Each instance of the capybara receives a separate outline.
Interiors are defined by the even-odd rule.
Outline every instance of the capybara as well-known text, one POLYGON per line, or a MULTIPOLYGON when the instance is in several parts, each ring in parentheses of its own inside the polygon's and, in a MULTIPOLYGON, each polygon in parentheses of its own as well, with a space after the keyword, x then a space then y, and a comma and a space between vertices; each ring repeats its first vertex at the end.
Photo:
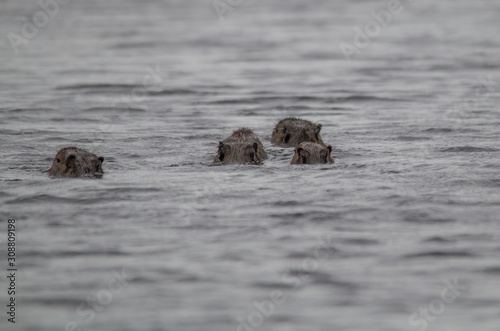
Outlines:
POLYGON ((214 159, 214 163, 221 164, 245 164, 249 163, 254 164, 261 164, 263 160, 267 158, 267 155, 261 142, 251 129, 247 128, 241 128, 233 132, 233 134, 223 141, 219 142, 217 154, 214 159))
POLYGON ((51 177, 58 178, 82 177, 95 178, 101 178, 103 174, 102 163, 105 159, 82 149, 74 147, 67 147, 59 150, 54 159, 51 168, 47 171, 51 177))
POLYGON ((320 134, 322 125, 298 118, 290 117, 278 122, 273 131, 271 139, 271 143, 277 146, 284 147, 294 147, 303 142, 316 142, 323 143, 320 134))
POLYGON ((293 164, 316 164, 335 163, 331 155, 332 148, 331 145, 325 146, 327 145, 319 143, 311 142, 304 142, 295 147, 295 153, 290 163, 293 164))

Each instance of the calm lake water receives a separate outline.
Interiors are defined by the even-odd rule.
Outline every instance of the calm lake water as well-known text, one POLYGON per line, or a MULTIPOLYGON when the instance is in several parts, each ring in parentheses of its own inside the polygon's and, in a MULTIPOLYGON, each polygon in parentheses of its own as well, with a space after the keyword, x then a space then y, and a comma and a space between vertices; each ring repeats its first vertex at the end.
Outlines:
POLYGON ((2 330, 176 330, 284 330, 379 330, 500 331, 500 91, 500 1, 401 1, 397 7, 385 1, 310 0, 278 1, 220 1, 217 8, 225 13, 222 21, 211 1, 138 0, 76 1, 47 6, 45 15, 36 1, 5 0, 0 3, 0 217, 2 330), (323 124, 322 139, 333 146, 334 165, 290 166, 293 150, 270 145, 271 130, 279 119, 293 115, 323 124), (219 142, 241 126, 253 128, 270 156, 263 165, 210 166, 219 142), (105 158, 102 180, 50 179, 45 173, 59 148, 78 145, 105 158), (7 222, 16 218, 16 325, 8 322, 7 222), (40 28, 26 25, 34 20, 40 28))

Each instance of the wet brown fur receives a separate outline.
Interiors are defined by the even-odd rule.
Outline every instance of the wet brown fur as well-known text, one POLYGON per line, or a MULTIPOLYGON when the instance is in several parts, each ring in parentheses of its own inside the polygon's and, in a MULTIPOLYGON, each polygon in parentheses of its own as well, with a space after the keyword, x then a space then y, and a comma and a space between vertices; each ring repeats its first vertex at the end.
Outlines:
POLYGON ((335 163, 331 155, 332 148, 331 145, 325 146, 327 145, 319 143, 311 142, 304 142, 295 147, 295 153, 290 163, 293 164, 318 164, 335 163))
POLYGON ((104 159, 103 158, 82 149, 74 147, 67 147, 59 150, 54 159, 51 168, 47 171, 52 178, 71 178, 78 177, 101 178, 103 174, 102 163, 104 159))
POLYGON ((219 142, 217 154, 214 159, 214 163, 219 164, 244 164, 248 163, 255 164, 261 164, 262 161, 268 157, 261 142, 251 129, 245 128, 241 128, 233 132, 233 134, 223 141, 219 142))
POLYGON ((303 142, 316 142, 323 143, 320 133, 322 125, 305 120, 293 117, 289 117, 279 121, 272 132, 271 143, 277 146, 284 147, 294 147, 303 142))

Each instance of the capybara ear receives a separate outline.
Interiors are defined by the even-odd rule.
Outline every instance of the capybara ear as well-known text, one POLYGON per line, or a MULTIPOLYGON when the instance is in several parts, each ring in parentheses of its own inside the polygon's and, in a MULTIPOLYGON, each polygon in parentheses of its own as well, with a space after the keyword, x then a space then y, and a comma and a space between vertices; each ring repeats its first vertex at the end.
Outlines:
POLYGON ((324 162, 327 163, 328 163, 328 161, 329 151, 327 150, 323 150, 321 153, 321 155, 323 159, 324 162))
POLYGON ((258 145, 255 141, 253 144, 253 148, 255 151, 256 153, 258 149, 258 145))
POLYGON ((105 159, 101 156, 102 157, 98 157, 98 160, 102 163, 104 160, 105 159))
POLYGON ((325 155, 324 157, 325 159, 325 163, 329 163, 329 157, 331 154, 332 150, 332 146, 330 145, 328 145, 327 148, 328 151, 325 151, 325 155))
POLYGON ((226 147, 222 141, 220 143, 219 141, 218 151, 219 157, 219 161, 223 161, 223 160, 225 156, 226 151, 226 147))
POLYGON ((322 126, 322 124, 317 124, 315 131, 316 139, 319 140, 319 136, 322 126))

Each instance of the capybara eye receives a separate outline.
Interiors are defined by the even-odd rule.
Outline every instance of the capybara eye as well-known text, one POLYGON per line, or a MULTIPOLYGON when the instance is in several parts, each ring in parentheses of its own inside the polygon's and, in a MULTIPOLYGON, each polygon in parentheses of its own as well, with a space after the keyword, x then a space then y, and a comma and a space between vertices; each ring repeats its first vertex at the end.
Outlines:
POLYGON ((59 164, 61 161, 58 157, 56 160, 59 164))
POLYGON ((278 133, 279 131, 278 127, 277 129, 276 127, 275 132, 278 133))

